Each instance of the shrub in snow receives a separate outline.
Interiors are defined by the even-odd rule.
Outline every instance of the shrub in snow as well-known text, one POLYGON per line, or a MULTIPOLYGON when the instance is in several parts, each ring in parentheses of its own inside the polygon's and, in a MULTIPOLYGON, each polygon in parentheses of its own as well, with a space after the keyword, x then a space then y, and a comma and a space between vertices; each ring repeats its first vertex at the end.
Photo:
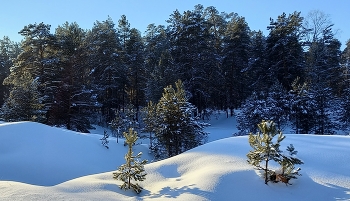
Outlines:
POLYGON ((123 181, 123 184, 119 187, 124 190, 130 189, 132 188, 136 193, 140 193, 142 191, 142 187, 137 183, 132 183, 131 180, 138 181, 144 181, 147 174, 145 173, 144 166, 147 162, 147 160, 143 160, 141 161, 137 160, 141 157, 142 153, 142 152, 139 153, 135 156, 133 156, 132 146, 136 141, 138 139, 137 134, 131 127, 128 132, 123 132, 125 139, 125 140, 128 146, 128 152, 125 156, 126 162, 126 164, 121 165, 117 171, 113 173, 113 178, 119 180, 123 181))
POLYGON ((280 149, 280 143, 286 138, 281 132, 277 130, 274 121, 262 121, 258 126, 260 131, 256 134, 250 133, 249 138, 249 144, 254 149, 250 151, 247 155, 248 159, 248 163, 254 166, 259 170, 263 170, 264 174, 265 184, 269 181, 276 182, 280 181, 289 184, 289 180, 292 178, 296 178, 296 175, 299 175, 298 170, 294 170, 294 164, 302 164, 303 162, 295 157, 294 156, 297 152, 292 145, 288 146, 287 151, 289 152, 289 156, 284 155, 280 149), (269 164, 270 161, 275 161, 281 165, 281 170, 277 171, 270 169, 269 164), (275 137, 278 139, 274 142, 275 137))
POLYGON ((103 146, 104 146, 108 149, 109 149, 108 145, 109 141, 108 142, 109 135, 106 130, 105 132, 104 130, 104 136, 100 139, 103 146))

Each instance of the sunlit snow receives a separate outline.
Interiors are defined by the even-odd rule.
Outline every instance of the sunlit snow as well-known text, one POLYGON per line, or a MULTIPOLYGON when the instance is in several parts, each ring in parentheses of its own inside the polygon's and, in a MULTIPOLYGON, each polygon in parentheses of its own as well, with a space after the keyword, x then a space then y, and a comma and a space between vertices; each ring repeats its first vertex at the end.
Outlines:
MULTIPOLYGON (((82 134, 31 122, 6 123, 0 124, 0 200, 131 200, 216 200, 220 201, 231 200, 281 200, 285 201, 296 200, 350 200, 350 136, 286 135, 286 139, 282 143, 282 151, 291 143, 298 152, 297 157, 303 160, 304 164, 300 166, 302 176, 295 180, 291 180, 292 185, 288 186, 282 183, 270 183, 266 186, 258 171, 246 163, 246 155, 250 149, 247 136, 231 137, 233 133, 237 132, 234 127, 235 119, 219 115, 211 121, 212 126, 206 129, 210 132, 209 143, 174 157, 164 160, 147 164, 145 168, 148 174, 145 181, 139 184, 145 189, 138 195, 131 191, 123 191, 118 186, 120 182, 112 178, 112 174, 124 161, 124 156, 127 150, 120 139, 118 144, 115 139, 109 138, 109 150, 102 146, 100 139, 102 130, 96 130, 96 134, 82 134)), ((152 156, 148 153, 147 144, 135 146, 135 153, 143 152, 142 159, 152 160, 152 156)))

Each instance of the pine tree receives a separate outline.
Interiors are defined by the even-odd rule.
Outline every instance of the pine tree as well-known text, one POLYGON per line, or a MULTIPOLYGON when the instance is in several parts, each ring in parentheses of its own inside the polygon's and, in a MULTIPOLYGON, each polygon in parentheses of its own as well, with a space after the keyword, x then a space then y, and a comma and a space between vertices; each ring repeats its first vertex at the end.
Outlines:
POLYGON ((300 12, 294 12, 288 15, 285 13, 279 16, 276 20, 270 19, 269 34, 266 40, 267 49, 266 49, 269 73, 268 79, 271 86, 276 78, 282 84, 285 89, 290 90, 291 88, 290 84, 295 80, 297 76, 301 77, 303 72, 303 51, 301 41, 301 36, 303 31, 302 22, 303 18, 301 17, 300 12))
POLYGON ((163 97, 159 101, 156 107, 155 117, 152 118, 157 121, 153 124, 155 127, 155 141, 153 149, 157 158, 162 158, 171 157, 193 148, 204 143, 208 134, 203 130, 206 125, 198 121, 191 115, 195 108, 191 103, 189 103, 181 80, 176 81, 176 90, 170 85, 164 89, 163 97))
POLYGON ((130 30, 130 37, 128 41, 126 41, 126 54, 127 60, 125 60, 128 71, 127 72, 127 83, 125 91, 127 92, 128 98, 130 104, 134 105, 136 112, 135 120, 138 121, 138 115, 140 106, 144 104, 144 97, 143 88, 146 82, 145 79, 144 53, 144 44, 141 36, 141 32, 134 28, 130 30))
POLYGON ((60 70, 53 74, 50 83, 55 86, 55 90, 51 90, 50 95, 53 99, 51 101, 51 108, 47 116, 48 118, 48 123, 52 125, 64 125, 67 129, 89 133, 90 124, 89 117, 93 109, 97 108, 92 98, 92 91, 89 85, 89 69, 86 61, 87 57, 84 53, 83 42, 86 35, 85 31, 79 27, 78 23, 70 23, 67 22, 56 29, 55 36, 60 47, 55 54, 59 59, 58 65, 60 70))
POLYGON ((275 124, 271 121, 262 121, 258 126, 260 130, 256 135, 250 132, 249 139, 249 144, 253 149, 247 155, 248 159, 248 163, 254 166, 258 169, 264 171, 265 184, 267 184, 269 180, 270 175, 274 172, 269 168, 269 161, 274 160, 272 161, 277 161, 281 153, 280 148, 280 142, 286 137, 280 132, 276 130, 275 124), (277 136, 276 142, 272 142, 275 136, 277 136), (262 166, 261 164, 264 160, 264 164, 262 166))
POLYGON ((292 90, 291 90, 289 95, 290 109, 291 107, 290 114, 290 121, 294 130, 296 134, 306 134, 310 133, 311 130, 314 124, 313 112, 316 111, 312 108, 314 108, 314 100, 311 93, 309 92, 309 88, 308 83, 304 82, 303 84, 300 83, 300 79, 298 76, 293 82, 291 85, 292 90))
POLYGON ((340 108, 338 116, 338 121, 340 122, 340 126, 342 130, 348 132, 349 134, 350 124, 350 81, 349 77, 350 73, 350 40, 348 40, 346 44, 346 48, 344 50, 342 54, 342 68, 344 69, 343 78, 343 82, 344 86, 343 93, 341 97, 341 101, 340 108))
POLYGON ((298 171, 301 169, 299 168, 295 171, 294 171, 296 163, 297 164, 303 164, 303 162, 299 159, 294 156, 298 153, 297 152, 294 147, 293 144, 289 144, 291 145, 287 146, 288 156, 284 155, 281 155, 281 159, 277 162, 281 165, 281 176, 282 174, 285 178, 289 179, 293 178, 296 179, 296 176, 294 175, 299 175, 298 171))
POLYGON ((215 68, 217 68, 218 61, 214 50, 214 46, 210 45, 211 41, 211 36, 209 31, 210 27, 206 21, 204 15, 205 13, 203 5, 198 4, 193 11, 186 11, 182 14, 177 10, 172 14, 170 19, 167 22, 169 23, 168 30, 169 30, 170 50, 171 55, 174 61, 173 67, 178 67, 177 72, 179 72, 177 79, 181 78, 186 85, 187 90, 190 94, 189 101, 195 105, 200 112, 209 106, 210 100, 209 100, 211 93, 216 91, 211 86, 215 86, 214 82, 218 82, 219 79, 213 79, 213 77, 218 78, 216 74, 215 68))
POLYGON ((261 119, 265 119, 265 114, 264 110, 266 107, 266 95, 262 91, 258 92, 254 91, 251 96, 248 97, 243 104, 241 110, 237 115, 237 121, 238 125, 237 127, 240 131, 240 135, 245 135, 251 132, 255 133, 256 132, 258 131, 258 125, 261 121, 261 119))
POLYGON ((109 16, 108 19, 101 22, 97 20, 91 30, 87 32, 84 45, 87 63, 91 87, 100 107, 103 119, 101 123, 105 124, 110 123, 113 119, 115 114, 114 113, 115 109, 124 107, 126 96, 125 90, 126 78, 126 68, 122 61, 124 54, 122 49, 122 45, 113 21, 109 16))
POLYGON ((130 127, 129 132, 125 132, 123 133, 127 144, 128 146, 128 152, 125 156, 126 164, 121 165, 117 171, 113 173, 113 178, 117 180, 120 180, 124 183, 119 187, 124 190, 131 189, 131 188, 138 194, 142 191, 142 187, 137 183, 132 183, 132 180, 136 181, 134 182, 140 181, 144 181, 146 178, 147 173, 146 175, 144 168, 144 166, 147 162, 147 160, 143 160, 141 161, 137 160, 141 157, 142 153, 142 152, 139 153, 135 156, 133 156, 132 145, 138 140, 137 133, 131 128, 130 127))
POLYGON ((145 125, 144 131, 147 132, 149 132, 150 148, 153 149, 153 135, 154 135, 157 122, 156 109, 156 104, 155 104, 151 101, 149 101, 148 104, 148 106, 144 108, 144 116, 143 121, 145 125))
POLYGON ((9 87, 3 84, 4 79, 10 74, 10 69, 13 64, 14 59, 17 57, 20 52, 20 47, 19 43, 12 42, 9 37, 4 36, 3 39, 0 39, 0 106, 2 106, 5 100, 9 93, 9 87))
POLYGON ((237 116, 238 128, 241 132, 241 134, 252 132, 256 132, 259 128, 257 126, 261 119, 265 119, 274 121, 280 130, 287 122, 289 115, 289 107, 288 96, 285 89, 283 87, 277 80, 276 83, 269 88, 266 92, 263 91, 255 92, 249 97, 245 101, 240 112, 239 112, 237 116))
POLYGON ((248 68, 250 39, 249 34, 250 30, 248 25, 244 17, 240 17, 236 13, 228 23, 225 33, 223 45, 224 46, 223 50, 224 54, 223 57, 223 62, 222 66, 225 83, 226 105, 231 111, 231 117, 233 114, 233 109, 238 107, 242 102, 249 94, 247 94, 246 81, 246 71, 248 68))
POLYGON ((108 145, 109 141, 108 142, 109 135, 105 129, 104 134, 104 136, 100 139, 103 146, 104 146, 108 149, 109 149, 108 145))
POLYGON ((37 89, 38 85, 37 80, 32 79, 28 72, 25 72, 21 77, 16 79, 18 82, 12 84, 16 84, 13 86, 9 96, 3 105, 1 109, 1 114, 3 118, 7 121, 32 121, 43 122, 44 117, 43 106, 40 99, 38 90, 37 89))
MULTIPOLYGON (((51 26, 43 23, 38 24, 30 24, 25 27, 18 33, 25 37, 21 45, 22 52, 16 58, 10 74, 4 81, 6 84, 14 86, 18 83, 20 83, 22 78, 27 76, 26 73, 36 81, 37 95, 41 102, 44 106, 43 109, 45 113, 49 110, 52 103, 52 92, 56 88, 54 88, 52 79, 59 69, 57 64, 59 59, 55 56, 54 52, 57 47, 56 38, 50 31, 51 26)), ((13 90, 17 90, 15 87, 13 90)), ((46 115, 42 116, 46 118, 46 115)))
POLYGON ((252 31, 251 35, 251 39, 249 57, 250 55, 248 66, 247 75, 249 91, 264 91, 264 92, 268 91, 269 86, 270 84, 268 78, 267 64, 266 53, 266 38, 263 34, 263 32, 259 30, 260 31, 252 31))
POLYGON ((115 118, 111 121, 110 125, 113 131, 116 131, 117 144, 118 143, 119 135, 119 134, 125 132, 123 131, 127 131, 124 128, 124 119, 123 119, 120 111, 118 110, 116 110, 115 114, 115 118))
POLYGON ((254 166, 259 170, 263 170, 264 174, 265 185, 270 181, 276 182, 281 181, 289 185, 289 180, 297 177, 294 175, 299 175, 298 170, 294 172, 294 164, 303 164, 303 162, 295 157, 293 156, 297 153, 295 150, 293 145, 287 146, 287 151, 289 152, 289 156, 284 155, 280 148, 280 143, 286 138, 281 132, 276 129, 276 124, 272 121, 265 121, 263 120, 258 126, 261 131, 256 134, 250 133, 249 138, 249 144, 254 149, 250 151, 247 155, 248 163, 254 166), (280 164, 282 171, 281 173, 277 173, 277 171, 270 169, 269 164, 270 161, 274 161, 280 164), (272 141, 277 137, 275 142, 272 141))
POLYGON ((146 100, 151 101, 155 103, 159 100, 162 95, 163 87, 175 82, 180 77, 179 73, 178 66, 174 64, 174 59, 170 53, 171 45, 170 47, 169 31, 163 26, 155 26, 154 24, 150 24, 147 28, 146 35, 144 38, 145 42, 145 65, 147 81, 146 82, 145 94, 146 100))

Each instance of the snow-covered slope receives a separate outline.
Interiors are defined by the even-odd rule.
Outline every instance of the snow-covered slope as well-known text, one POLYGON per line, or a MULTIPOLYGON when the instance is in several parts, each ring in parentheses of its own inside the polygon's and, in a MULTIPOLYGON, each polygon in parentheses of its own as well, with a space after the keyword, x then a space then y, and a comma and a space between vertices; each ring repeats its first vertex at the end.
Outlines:
MULTIPOLYGON (((127 151, 127 147, 124 147, 122 142, 116 143, 114 139, 110 139, 109 149, 103 147, 100 140, 101 135, 87 134, 82 134, 59 128, 52 127, 37 123, 31 122, 20 122, 16 123, 8 123, 0 124, 0 180, 5 180, 14 181, 42 186, 52 186, 78 177, 115 170, 117 167, 125 162, 124 156, 127 151)), ((146 159, 149 159, 147 146, 136 146, 135 152, 142 152, 146 154, 146 159)))
MULTIPOLYGON (((148 174, 145 181, 140 184, 145 188, 139 196, 131 191, 123 191, 118 188, 119 181, 113 180, 112 173, 120 164, 124 163, 124 154, 128 151, 120 141, 118 145, 114 139, 110 139, 110 149, 103 148, 99 139, 101 135, 83 134, 30 122, 0 124, 0 200, 148 200, 250 200, 350 200, 350 136, 342 136, 288 135, 282 143, 286 146, 292 143, 298 152, 298 157, 303 160, 305 164, 300 166, 302 175, 299 179, 290 181, 294 185, 288 186, 281 183, 265 185, 263 180, 255 170, 246 163, 246 155, 250 149, 247 137, 231 137, 211 142, 169 159, 148 164, 144 167, 148 174)), ((135 153, 144 152, 143 158, 152 159, 147 153, 147 145, 140 145, 136 147, 135 153)), ((221 127, 211 130, 211 135, 227 129, 226 123, 221 123, 221 127)))

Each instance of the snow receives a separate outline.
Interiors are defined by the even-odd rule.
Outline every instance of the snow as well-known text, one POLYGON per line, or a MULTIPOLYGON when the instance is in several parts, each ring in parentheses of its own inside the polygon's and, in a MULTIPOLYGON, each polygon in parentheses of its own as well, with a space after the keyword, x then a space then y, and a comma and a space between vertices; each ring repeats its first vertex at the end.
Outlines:
MULTIPOLYGON (((282 151, 291 143, 298 152, 297 157, 303 160, 304 164, 300 166, 302 176, 295 180, 291 180, 292 185, 288 186, 282 183, 270 183, 266 186, 260 173, 247 163, 246 155, 251 149, 248 142, 247 136, 231 137, 236 131, 234 127, 235 121, 234 117, 226 118, 222 115, 210 120, 212 126, 207 128, 210 133, 209 138, 210 142, 174 157, 145 165, 145 169, 147 173, 146 180, 139 184, 145 189, 138 195, 131 191, 124 191, 119 188, 120 181, 114 180, 112 174, 121 164, 125 163, 124 156, 127 152, 127 147, 123 147, 123 142, 110 138, 109 149, 103 147, 100 140, 103 129, 96 130, 96 134, 83 134, 32 122, 0 123, 0 200, 132 200, 216 200, 220 201, 231 200, 282 200, 286 201, 297 200, 350 200, 350 136, 326 136, 286 134, 286 138, 282 143, 282 151)), ((143 151, 142 159, 152 160, 152 156, 148 154, 147 144, 135 145, 134 154, 143 151)))

